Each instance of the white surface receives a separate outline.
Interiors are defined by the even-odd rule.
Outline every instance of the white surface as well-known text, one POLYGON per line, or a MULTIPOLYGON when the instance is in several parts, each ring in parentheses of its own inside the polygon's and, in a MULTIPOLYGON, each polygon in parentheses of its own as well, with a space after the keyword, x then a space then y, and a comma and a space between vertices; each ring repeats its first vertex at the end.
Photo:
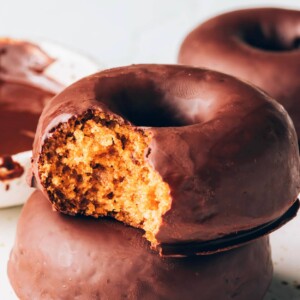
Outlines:
MULTIPOLYGON (((185 35, 194 27, 208 17, 228 10, 256 6, 274 6, 296 8, 300 9, 300 1, 294 0, 275 0, 271 1, 251 0, 229 0, 225 1, 219 0, 200 1, 194 0, 150 0, 146 1, 136 0, 112 0, 108 1, 92 0, 51 0, 46 1, 30 0, 23 1, 17 0, 0 0, 0 18, 1 22, 0 36, 41 37, 58 42, 71 48, 88 54, 102 62, 107 66, 116 66, 134 63, 174 63, 178 52, 178 48, 185 35)), ((300 233, 300 221, 299 217, 279 231, 272 235, 273 254, 275 263, 275 273, 273 282, 266 300, 300 300, 300 290, 295 287, 300 284, 300 233)), ((13 242, 16 223, 20 208, 0 210, 0 300, 13 300, 14 298, 6 277, 6 265, 8 254, 13 242)))
POLYGON ((12 208, 0 209, 0 300, 12 300, 17 299, 9 283, 7 276, 7 263, 9 256, 10 250, 14 242, 14 237, 16 228, 17 220, 22 206, 12 208))
MULTIPOLYGON (((100 65, 97 63, 84 56, 59 45, 58 44, 41 39, 33 39, 32 42, 40 46, 50 57, 56 59, 44 72, 47 76, 54 79, 63 85, 67 86, 81 78, 97 71, 100 70, 100 65)), ((33 190, 27 185, 26 180, 30 167, 31 156, 31 151, 27 151, 13 155, 13 160, 21 165, 24 169, 24 174, 20 177, 4 181, 0 181, 0 208, 23 204, 27 199, 33 190)), ((36 85, 40 85, 37 81, 36 85)))
MULTIPOLYGON (((31 194, 34 191, 27 185, 26 180, 27 172, 29 171, 31 163, 31 156, 32 151, 25 151, 12 156, 13 160, 21 165, 24 169, 24 173, 20 177, 11 179, 10 180, 0 181, 0 209, 3 208, 23 204, 31 194)), ((0 237, 1 235, 1 228, 0 230, 0 237)))
POLYGON ((274 271, 273 281, 265 300, 300 300, 300 237, 299 233, 300 225, 300 216, 298 215, 297 217, 285 226, 271 235, 272 257, 273 257, 274 271))

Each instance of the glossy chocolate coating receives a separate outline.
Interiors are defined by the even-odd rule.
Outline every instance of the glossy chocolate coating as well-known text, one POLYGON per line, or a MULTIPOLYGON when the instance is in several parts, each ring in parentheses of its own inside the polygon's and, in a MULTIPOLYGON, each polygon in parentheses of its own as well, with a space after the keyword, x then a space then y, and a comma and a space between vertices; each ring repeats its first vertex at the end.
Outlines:
POLYGON ((3 180, 7 180, 16 178, 20 177, 24 173, 24 169, 19 163, 14 161, 11 156, 2 156, 4 157, 0 157, 0 181, 3 180), (4 172, 1 171, 4 170, 4 172))
POLYGON ((249 243, 254 240, 258 238, 269 234, 285 224, 289 221, 296 216, 299 209, 299 201, 296 201, 290 209, 283 215, 277 219, 263 225, 244 231, 236 232, 217 239, 207 241, 203 242, 197 242, 170 244, 161 244, 157 247, 160 255, 166 257, 178 257, 191 256, 196 254, 201 255, 208 255, 221 252, 228 251, 229 249, 233 249, 249 243))
POLYGON ((97 109, 113 115, 122 122, 128 122, 152 132, 153 136, 146 159, 170 186, 172 201, 171 209, 163 216, 163 221, 156 236, 159 244, 171 244, 210 241, 244 230, 248 230, 272 221, 283 215, 294 203, 299 192, 299 166, 297 138, 293 124, 282 106, 260 91, 230 76, 212 71, 189 67, 165 65, 137 65, 104 71, 88 77, 74 84, 52 99, 45 109, 40 119, 34 143, 33 158, 33 171, 37 186, 47 195, 39 180, 38 167, 39 154, 42 148, 44 139, 48 137, 58 124, 87 111, 97 109))
POLYGON ((37 46, 27 42, 8 39, 0 39, 0 135, 0 156, 16 154, 25 151, 31 150, 34 136, 39 117, 43 109, 46 102, 58 92, 63 87, 42 73, 53 61, 53 60, 37 46))
POLYGON ((99 220, 80 217, 76 218, 60 214, 52 211, 49 203, 43 199, 42 193, 36 191, 25 205, 19 220, 16 239, 8 265, 8 272, 11 283, 18 297, 23 300, 40 299, 92 299, 163 300, 173 300, 192 299, 210 300, 214 299, 259 300, 263 298, 272 276, 272 266, 268 238, 263 238, 241 248, 224 253, 208 256, 195 256, 187 258, 162 258, 150 250, 148 243, 142 236, 142 232, 110 219, 99 220))
POLYGON ((256 8, 230 12, 215 17, 205 22, 192 31, 185 39, 181 47, 178 59, 179 63, 208 68, 230 74, 251 82, 266 91, 283 105, 290 115, 294 123, 298 136, 300 135, 300 107, 299 103, 300 93, 300 86, 299 82, 300 74, 300 11, 274 8, 256 8))

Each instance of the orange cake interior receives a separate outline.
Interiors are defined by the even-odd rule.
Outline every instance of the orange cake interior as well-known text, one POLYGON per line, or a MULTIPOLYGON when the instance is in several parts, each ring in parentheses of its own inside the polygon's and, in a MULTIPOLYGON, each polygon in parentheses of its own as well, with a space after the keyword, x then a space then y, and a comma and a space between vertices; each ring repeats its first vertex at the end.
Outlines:
POLYGON ((49 137, 45 140, 39 160, 39 171, 42 184, 46 189, 51 201, 58 210, 71 215, 81 214, 94 217, 105 216, 110 216, 131 226, 143 229, 146 237, 154 246, 157 242, 155 236, 159 229, 163 216, 169 209, 171 204, 170 191, 168 184, 164 182, 159 174, 148 162, 146 158, 149 152, 149 144, 151 140, 151 133, 147 130, 138 128, 121 122, 112 116, 99 111, 89 111, 81 116, 71 118, 68 122, 59 124, 49 137))

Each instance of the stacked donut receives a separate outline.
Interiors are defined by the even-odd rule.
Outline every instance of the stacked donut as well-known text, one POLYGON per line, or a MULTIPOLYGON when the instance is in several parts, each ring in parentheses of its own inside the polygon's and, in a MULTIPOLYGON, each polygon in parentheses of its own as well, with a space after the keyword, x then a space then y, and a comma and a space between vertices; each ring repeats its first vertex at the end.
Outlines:
POLYGON ((19 223, 16 241, 8 267, 11 282, 20 299, 196 299, 201 295, 202 299, 262 299, 271 279, 272 269, 268 240, 264 235, 279 227, 294 216, 298 210, 299 174, 298 145, 294 127, 285 110, 271 98, 253 87, 230 76, 212 71, 190 67, 166 65, 137 65, 103 71, 85 78, 72 85, 51 100, 40 117, 33 148, 32 173, 32 184, 40 190, 35 192, 24 207, 19 223))
MULTIPOLYGON (((8 265, 8 272, 13 287, 20 299, 200 299, 204 300, 219 299, 258 300, 263 298, 272 277, 272 266, 267 234, 280 227, 296 215, 300 204, 297 198, 300 188, 299 152, 296 132, 293 123, 284 108, 264 92, 232 76, 205 69, 176 65, 136 65, 103 71, 82 79, 67 88, 48 102, 39 120, 33 147, 31 185, 37 189, 24 206, 18 225, 16 241, 8 265)), ((221 17, 204 26, 203 36, 213 39, 204 43, 198 30, 186 39, 181 50, 180 61, 187 64, 189 57, 201 62, 201 53, 197 51, 198 42, 212 48, 202 54, 213 55, 214 41, 225 37, 253 52, 257 51, 246 45, 250 35, 241 35, 245 40, 231 37, 221 17)), ((264 12, 267 20, 268 11, 258 9, 258 12, 240 12, 225 18, 230 24, 230 30, 240 25, 238 16, 252 28, 251 19, 259 20, 260 12, 264 12)), ((282 95, 295 95, 296 91, 290 91, 282 95)), ((270 21, 274 17, 276 13, 270 13, 270 21)), ((296 22, 292 16, 288 24, 296 22)), ((217 58, 203 60, 217 62, 217 58)))

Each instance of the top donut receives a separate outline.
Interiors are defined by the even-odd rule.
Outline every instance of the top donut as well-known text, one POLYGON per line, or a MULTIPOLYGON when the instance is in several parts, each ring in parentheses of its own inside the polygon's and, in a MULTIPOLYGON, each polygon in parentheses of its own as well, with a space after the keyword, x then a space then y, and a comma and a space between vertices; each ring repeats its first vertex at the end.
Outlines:
POLYGON ((300 95, 300 86, 299 82, 300 74, 300 11, 272 8, 256 8, 229 12, 213 18, 200 25, 186 37, 181 47, 178 59, 179 63, 209 68, 230 74, 251 82, 264 90, 283 105, 293 119, 298 136, 300 135, 300 107, 298 103, 300 95))
POLYGON ((282 216, 294 203, 299 191, 299 167, 297 138, 293 124, 282 106, 260 91, 230 76, 212 71, 189 67, 166 65, 134 65, 104 71, 83 79, 72 85, 51 100, 42 113, 35 138, 33 153, 33 183, 39 187, 52 203, 55 209, 71 215, 81 214, 95 217, 110 216, 135 227, 144 229, 146 238, 156 247, 186 243, 200 243, 225 237, 233 233, 249 230, 273 221, 282 216))

